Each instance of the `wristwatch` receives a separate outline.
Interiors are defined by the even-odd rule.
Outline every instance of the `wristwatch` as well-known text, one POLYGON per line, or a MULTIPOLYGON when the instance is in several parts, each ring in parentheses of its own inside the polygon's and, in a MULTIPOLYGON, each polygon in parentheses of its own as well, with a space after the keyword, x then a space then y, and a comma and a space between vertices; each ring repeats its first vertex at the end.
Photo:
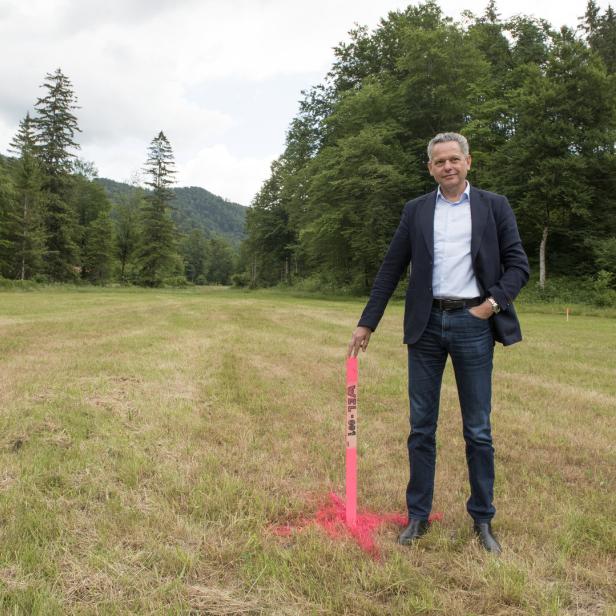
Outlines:
POLYGON ((492 308, 494 314, 497 314, 501 311, 500 307, 496 301, 493 297, 488 297, 487 300, 491 304, 492 308))

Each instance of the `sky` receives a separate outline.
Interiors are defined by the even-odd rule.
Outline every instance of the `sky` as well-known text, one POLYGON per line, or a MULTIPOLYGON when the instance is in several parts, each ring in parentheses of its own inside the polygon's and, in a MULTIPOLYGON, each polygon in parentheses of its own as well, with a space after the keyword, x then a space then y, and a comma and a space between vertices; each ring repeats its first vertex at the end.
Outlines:
MULTIPOLYGON (((163 129, 174 150, 178 186, 200 186, 231 201, 248 205, 268 176, 271 162, 283 152, 286 131, 297 110, 302 91, 322 82, 334 59, 333 46, 348 39, 348 32, 356 23, 374 28, 389 11, 405 8, 410 2, 389 0, 193 0, 0 0, 0 133, 0 153, 5 154, 22 118, 33 108, 46 75, 59 67, 72 82, 80 108, 76 113, 81 131, 79 157, 94 163, 101 177, 130 182, 141 174, 150 141, 163 129)), ((520 13, 547 19, 554 26, 576 26, 586 7, 586 0, 502 0, 496 4, 503 19, 520 13)), ((440 0, 443 13, 458 20, 463 9, 482 15, 488 0, 440 0)), ((609 1, 598 0, 597 4, 605 10, 609 1)))

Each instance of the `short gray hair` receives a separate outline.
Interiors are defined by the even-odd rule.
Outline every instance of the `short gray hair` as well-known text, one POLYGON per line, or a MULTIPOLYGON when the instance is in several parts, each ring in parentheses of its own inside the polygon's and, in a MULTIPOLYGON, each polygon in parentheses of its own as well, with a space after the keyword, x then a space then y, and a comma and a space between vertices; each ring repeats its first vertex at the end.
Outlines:
POLYGON ((443 132, 445 133, 440 133, 430 140, 427 149, 428 159, 431 160, 433 147, 438 143, 455 142, 459 144, 464 156, 469 156, 469 145, 467 139, 461 134, 453 132, 443 132))

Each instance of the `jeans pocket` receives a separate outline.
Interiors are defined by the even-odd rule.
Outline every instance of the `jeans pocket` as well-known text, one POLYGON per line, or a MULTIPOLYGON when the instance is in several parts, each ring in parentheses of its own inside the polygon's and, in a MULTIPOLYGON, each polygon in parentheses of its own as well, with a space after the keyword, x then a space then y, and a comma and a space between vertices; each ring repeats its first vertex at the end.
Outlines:
POLYGON ((488 322, 490 318, 491 317, 485 318, 479 317, 470 312, 470 309, 466 308, 465 310, 468 316, 469 316, 473 319, 480 322, 488 322))

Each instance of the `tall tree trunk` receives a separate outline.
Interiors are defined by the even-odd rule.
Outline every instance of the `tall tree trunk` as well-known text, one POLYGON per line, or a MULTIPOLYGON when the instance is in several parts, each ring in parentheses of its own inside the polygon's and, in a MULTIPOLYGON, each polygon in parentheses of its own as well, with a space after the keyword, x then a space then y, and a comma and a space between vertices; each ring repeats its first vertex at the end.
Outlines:
POLYGON ((539 287, 543 290, 545 286, 546 272, 546 248, 548 233, 548 226, 546 225, 543 229, 539 252, 539 287))

